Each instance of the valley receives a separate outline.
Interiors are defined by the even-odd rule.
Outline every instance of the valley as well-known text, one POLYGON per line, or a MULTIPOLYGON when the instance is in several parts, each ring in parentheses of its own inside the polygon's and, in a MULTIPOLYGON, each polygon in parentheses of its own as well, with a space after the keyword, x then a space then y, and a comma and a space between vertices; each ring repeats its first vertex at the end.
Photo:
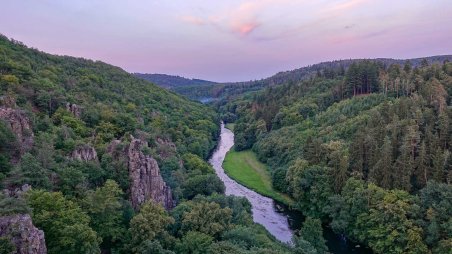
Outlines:
POLYGON ((452 243, 450 238, 452 157, 450 150, 452 142, 452 66, 449 55, 407 60, 365 59, 327 62, 283 73, 258 81, 223 84, 200 80, 157 75, 158 80, 170 80, 163 88, 109 64, 76 57, 51 55, 28 47, 20 42, 0 36, 0 228, 0 247, 11 254, 32 247, 34 253, 209 253, 281 254, 296 253, 447 253, 452 243))

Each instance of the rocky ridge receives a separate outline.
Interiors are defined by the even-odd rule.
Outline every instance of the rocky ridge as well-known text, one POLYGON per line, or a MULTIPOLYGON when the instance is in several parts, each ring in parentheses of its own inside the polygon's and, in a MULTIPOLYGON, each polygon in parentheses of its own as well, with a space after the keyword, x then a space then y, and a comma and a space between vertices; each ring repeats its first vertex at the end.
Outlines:
POLYGON ((35 227, 32 222, 30 215, 26 214, 15 214, 17 215, 6 216, 0 217, 0 236, 10 240, 10 242, 14 245, 15 249, 14 253, 23 254, 46 254, 47 251, 45 243, 44 232, 35 227))

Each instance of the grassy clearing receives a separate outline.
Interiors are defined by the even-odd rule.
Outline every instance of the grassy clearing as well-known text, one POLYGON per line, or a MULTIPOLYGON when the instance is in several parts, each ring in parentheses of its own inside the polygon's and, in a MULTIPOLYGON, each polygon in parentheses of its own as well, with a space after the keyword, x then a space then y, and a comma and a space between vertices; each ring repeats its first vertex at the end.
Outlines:
POLYGON ((290 197, 273 189, 271 182, 271 177, 267 166, 259 161, 254 153, 250 150, 237 152, 232 149, 227 154, 223 163, 223 167, 228 175, 236 181, 245 186, 263 195, 274 199, 287 205, 292 205, 293 201, 290 197))
POLYGON ((235 124, 233 123, 228 123, 225 125, 225 129, 226 128, 232 131, 233 133, 234 131, 235 124))

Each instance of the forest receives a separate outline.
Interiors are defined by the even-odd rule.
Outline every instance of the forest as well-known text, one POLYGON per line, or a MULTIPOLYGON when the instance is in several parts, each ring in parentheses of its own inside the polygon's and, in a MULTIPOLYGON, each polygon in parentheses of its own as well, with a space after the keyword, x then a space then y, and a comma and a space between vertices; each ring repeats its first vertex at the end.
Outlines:
MULTIPOLYGON (((293 208, 300 211, 310 219, 317 219, 338 233, 369 247, 376 253, 452 253, 452 156, 450 150, 452 143, 452 100, 452 63, 446 60, 440 63, 432 63, 425 59, 417 62, 391 63, 375 60, 359 60, 351 62, 347 69, 340 65, 323 68, 305 80, 287 82, 278 86, 271 86, 257 92, 245 94, 231 100, 224 100, 216 103, 225 122, 234 122, 235 146, 236 151, 252 149, 261 161, 268 165, 272 174, 272 185, 278 191, 289 194, 296 202, 293 208)), ((321 249, 317 248, 318 253, 324 253, 321 249)))
POLYGON ((372 249, 376 253, 449 253, 452 248, 452 157, 450 150, 452 143, 451 123, 452 63, 434 58, 413 61, 353 60, 330 62, 276 75, 268 79, 238 84, 216 84, 205 90, 197 90, 189 85, 179 87, 195 95, 219 97, 210 107, 159 87, 119 68, 99 61, 47 54, 0 35, 0 218, 0 254, 20 253, 22 247, 39 249, 38 253, 184 253, 315 254, 328 253, 322 227, 331 227, 335 232, 372 249), (294 199, 293 208, 307 217, 289 245, 279 242, 260 225, 253 222, 251 204, 244 198, 224 195, 225 187, 207 161, 218 142, 221 121, 234 124, 236 151, 252 150, 271 172, 271 185, 276 190, 294 199))
POLYGON ((0 36, 0 190, 0 254, 23 252, 17 247, 34 248, 35 253, 68 253, 291 253, 289 246, 278 242, 261 226, 253 223, 250 203, 244 198, 225 196, 223 184, 206 161, 217 142, 220 119, 213 109, 137 78, 119 68, 101 62, 66 56, 51 55, 26 46, 20 42, 0 36))

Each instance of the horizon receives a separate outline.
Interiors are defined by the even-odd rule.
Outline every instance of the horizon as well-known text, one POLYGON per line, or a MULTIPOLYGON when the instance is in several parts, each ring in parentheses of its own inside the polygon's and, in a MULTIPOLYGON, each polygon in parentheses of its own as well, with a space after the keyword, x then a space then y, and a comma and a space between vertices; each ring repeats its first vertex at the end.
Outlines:
POLYGON ((362 58, 367 59, 383 58, 406 59, 440 55, 450 55, 452 51, 450 24, 452 20, 452 2, 442 0, 424 1, 399 1, 395 4, 388 1, 352 0, 311 2, 303 0, 288 1, 284 0, 245 1, 240 0, 205 3, 199 0, 191 1, 174 1, 170 3, 158 1, 136 1, 132 4, 124 4, 119 1, 111 1, 108 5, 99 0, 95 1, 60 2, 55 0, 38 1, 5 2, 3 20, 0 24, 0 32, 6 36, 22 42, 26 45, 51 54, 66 55, 102 61, 122 68, 130 73, 150 73, 171 75, 212 81, 220 83, 257 80, 269 77, 277 73, 295 69, 327 61, 362 58))

